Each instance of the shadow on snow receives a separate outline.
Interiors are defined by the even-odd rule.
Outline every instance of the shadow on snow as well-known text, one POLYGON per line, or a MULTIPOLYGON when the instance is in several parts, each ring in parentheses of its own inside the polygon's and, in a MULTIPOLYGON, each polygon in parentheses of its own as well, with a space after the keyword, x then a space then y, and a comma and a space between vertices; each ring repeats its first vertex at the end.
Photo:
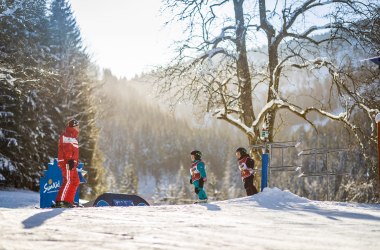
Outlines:
MULTIPOLYGON (((257 197, 259 199, 252 199, 261 207, 274 210, 278 210, 294 212, 301 212, 314 213, 325 217, 332 220, 339 220, 339 218, 359 219, 363 220, 367 220, 380 221, 380 217, 368 214, 362 213, 343 211, 339 211, 334 208, 326 208, 318 206, 314 204, 310 201, 295 202, 279 201, 275 201, 269 202, 261 199, 257 197)), ((373 208, 376 210, 378 208, 373 208)))
POLYGON ((204 204, 198 204, 205 207, 209 210, 212 211, 220 211, 221 209, 218 205, 214 204, 206 203, 202 203, 204 204))
POLYGON ((26 219, 22 222, 24 226, 25 229, 30 229, 32 228, 41 226, 45 221, 54 217, 60 214, 65 210, 63 209, 53 209, 49 211, 45 211, 34 215, 26 219))

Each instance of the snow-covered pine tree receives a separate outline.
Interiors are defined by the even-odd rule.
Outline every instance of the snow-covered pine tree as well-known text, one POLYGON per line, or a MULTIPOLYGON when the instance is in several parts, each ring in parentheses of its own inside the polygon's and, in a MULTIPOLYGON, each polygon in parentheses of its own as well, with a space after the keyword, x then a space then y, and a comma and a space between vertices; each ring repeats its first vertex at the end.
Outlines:
POLYGON ((191 188, 192 190, 192 186, 188 183, 189 175, 189 173, 187 169, 185 169, 183 165, 182 163, 177 173, 175 187, 174 185, 175 195, 175 204, 177 204, 186 203, 186 199, 187 199, 191 198, 193 194, 191 188))
POLYGON ((52 132, 44 116, 46 112, 46 104, 49 95, 45 84, 50 84, 53 75, 45 68, 48 49, 47 44, 47 31, 46 0, 40 0, 36 1, 1 1, 0 6, 0 64, 1 74, 0 78, 1 90, 0 98, 1 114, 0 127, 2 136, 1 159, 2 165, 0 169, 5 178, 6 185, 36 189, 42 171, 43 159, 47 159, 51 151, 46 139, 52 132))
MULTIPOLYGON (((51 4, 51 14, 49 17, 49 39, 50 51, 52 55, 52 59, 49 65, 54 69, 57 74, 57 85, 54 86, 56 94, 53 101, 55 105, 56 115, 55 119, 62 129, 64 128, 68 119, 71 118, 88 106, 86 96, 89 90, 85 88, 89 84, 89 80, 87 76, 87 67, 89 64, 89 59, 83 48, 80 32, 70 7, 66 0, 54 0, 51 4)), ((86 125, 81 123, 81 125, 86 125)))
POLYGON ((0 68, 0 149, 0 177, 1 181, 7 183, 11 182, 11 178, 10 176, 14 175, 16 170, 15 166, 15 162, 11 161, 14 159, 12 152, 17 146, 17 141, 15 137, 17 133, 13 128, 15 124, 14 113, 14 108, 17 104, 14 95, 14 90, 13 86, 14 79, 12 76, 12 71, 5 68, 0 68))
POLYGON ((49 18, 49 42, 53 59, 50 64, 57 74, 57 84, 54 90, 55 95, 52 101, 52 106, 55 111, 54 121, 62 131, 65 127, 66 123, 69 119, 74 117, 80 121, 81 127, 79 142, 80 144, 80 160, 84 162, 88 172, 88 185, 83 190, 82 194, 89 198, 99 194, 103 188, 104 180, 103 175, 104 171, 102 165, 103 161, 97 145, 98 135, 98 130, 96 129, 95 120, 96 111, 93 106, 92 92, 96 86, 97 80, 89 78, 90 63, 90 59, 83 46, 80 32, 70 6, 67 0, 54 0, 51 4, 51 14, 49 18))
POLYGON ((208 169, 207 178, 207 183, 205 187, 209 200, 222 200, 222 197, 223 195, 220 190, 218 184, 217 178, 215 174, 208 169))
POLYGON ((226 199, 241 197, 245 195, 245 192, 244 187, 242 183, 240 175, 240 171, 238 170, 237 163, 233 161, 235 160, 229 159, 226 163, 224 175, 223 180, 223 185, 221 198, 226 199))
POLYGON ((134 165, 129 164, 125 166, 124 171, 124 172, 120 181, 120 186, 119 191, 123 193, 130 194, 137 194, 138 192, 138 176, 137 172, 133 166, 134 165))

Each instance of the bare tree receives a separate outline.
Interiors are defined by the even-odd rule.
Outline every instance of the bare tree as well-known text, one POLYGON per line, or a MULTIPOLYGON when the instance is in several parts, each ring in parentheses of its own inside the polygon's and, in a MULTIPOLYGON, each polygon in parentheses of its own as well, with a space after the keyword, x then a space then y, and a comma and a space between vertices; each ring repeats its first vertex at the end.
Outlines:
MULTIPOLYGON (((276 120, 279 111, 285 110, 306 121, 316 129, 314 120, 317 115, 341 122, 354 133, 364 149, 364 141, 375 142, 375 137, 370 134, 353 122, 352 115, 359 110, 365 113, 373 124, 375 115, 380 109, 363 96, 359 89, 359 83, 363 85, 361 69, 347 57, 342 57, 330 52, 345 43, 357 46, 364 56, 373 51, 375 39, 366 39, 366 34, 378 30, 378 12, 379 5, 370 1, 336 0, 273 1, 270 9, 266 7, 266 0, 217 0, 213 1, 201 0, 165 0, 164 10, 175 14, 174 22, 185 22, 184 39, 177 43, 177 56, 171 65, 159 70, 159 86, 162 93, 170 93, 174 104, 185 99, 201 105, 209 112, 213 112, 216 118, 224 120, 237 127, 246 134, 250 145, 261 142, 259 131, 263 128, 269 131, 269 141, 273 141, 276 120), (311 106, 289 100, 284 92, 287 74, 295 70, 305 70, 309 72, 326 72, 331 75, 330 100, 317 100, 311 106), (263 34, 266 62, 261 69, 256 62, 257 58, 251 58, 247 48, 256 48, 263 44, 263 34), (325 104, 339 99, 339 109, 325 104), (267 100, 263 101, 258 91, 264 87, 267 100), (373 44, 370 51, 368 44, 373 44)), ((376 73, 370 77, 366 75, 368 84, 374 83, 376 77, 376 73)))
POLYGON ((223 119, 237 127, 247 134, 250 144, 258 143, 258 128, 252 125, 255 119, 252 95, 252 82, 247 51, 247 21, 244 14, 243 1, 213 1, 211 5, 206 1, 174 1, 168 0, 166 4, 167 8, 179 12, 176 16, 178 20, 188 20, 187 37, 178 47, 178 56, 171 67, 164 68, 162 78, 165 84, 161 85, 163 92, 173 92, 174 103, 183 99, 187 99, 205 104, 208 111, 213 111, 218 119, 223 119), (233 16, 222 19, 218 17, 218 12, 232 3, 233 16), (214 30, 218 30, 220 34, 214 34, 214 30))

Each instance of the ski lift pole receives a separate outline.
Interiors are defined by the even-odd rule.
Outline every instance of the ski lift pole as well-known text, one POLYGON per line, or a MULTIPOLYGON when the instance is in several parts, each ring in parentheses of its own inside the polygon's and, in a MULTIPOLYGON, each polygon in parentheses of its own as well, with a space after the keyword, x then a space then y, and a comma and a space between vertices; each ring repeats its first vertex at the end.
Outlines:
POLYGON ((269 154, 267 153, 263 153, 262 156, 262 176, 261 187, 261 191, 263 191, 263 189, 267 187, 268 181, 268 172, 269 158, 269 154))
POLYGON ((268 131, 264 130, 263 129, 261 136, 265 141, 263 150, 262 159, 262 170, 261 187, 261 191, 268 186, 268 174, 269 158, 269 154, 267 148, 267 139, 269 135, 268 131))
POLYGON ((377 139, 378 155, 378 189, 379 201, 380 199, 380 113, 378 113, 375 118, 377 125, 377 139))

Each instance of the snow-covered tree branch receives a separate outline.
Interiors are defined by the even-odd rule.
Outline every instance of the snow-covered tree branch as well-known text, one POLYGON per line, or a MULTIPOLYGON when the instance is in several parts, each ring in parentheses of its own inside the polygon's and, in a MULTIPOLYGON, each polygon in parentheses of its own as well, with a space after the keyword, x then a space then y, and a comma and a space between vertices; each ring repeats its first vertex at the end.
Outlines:
MULTIPOLYGON (((179 56, 170 67, 160 69, 161 74, 159 80, 161 91, 174 93, 178 101, 186 98, 206 107, 206 111, 212 111, 218 119, 222 119, 237 127, 247 135, 250 145, 259 142, 259 131, 263 125, 269 130, 269 141, 273 140, 276 115, 278 111, 286 109, 315 128, 314 119, 316 114, 344 123, 355 133, 359 129, 351 122, 352 114, 347 112, 357 112, 357 108, 368 114, 372 121, 374 113, 378 110, 369 104, 368 99, 361 98, 357 91, 357 86, 362 84, 348 72, 344 65, 352 65, 352 61, 327 53, 332 49, 347 42, 360 44, 362 37, 353 24, 365 21, 375 27, 377 15, 375 10, 379 7, 369 1, 331 0, 288 1, 274 5, 264 0, 254 1, 253 5, 245 1, 214 1, 212 5, 205 1, 178 1, 166 0, 166 7, 175 13, 178 21, 186 23, 188 32, 186 38, 181 43, 179 56), (331 98, 337 97, 342 109, 346 110, 344 117, 332 115, 336 112, 326 110, 325 102, 317 101, 322 105, 319 109, 314 103, 307 107, 301 103, 292 104, 285 98, 286 80, 291 71, 291 67, 310 72, 316 76, 320 73, 325 80, 325 71, 329 73, 331 81, 330 94, 331 98), (250 67, 250 60, 256 60, 249 55, 247 48, 252 46, 249 34, 259 34, 262 31, 266 37, 267 60, 266 73, 261 74, 255 69, 262 66, 253 63, 250 67), (256 96, 253 86, 259 86, 256 84, 267 85, 266 102, 256 96), (223 87, 213 88, 213 84, 222 83, 224 79, 230 79, 223 87), (354 102, 346 105, 344 100, 349 98, 354 102), (224 69, 229 75, 221 74, 224 69), (327 58, 321 58, 321 53, 327 58), (230 12, 226 11, 230 7, 230 12)), ((329 99, 327 103, 333 103, 335 99, 329 99)))

